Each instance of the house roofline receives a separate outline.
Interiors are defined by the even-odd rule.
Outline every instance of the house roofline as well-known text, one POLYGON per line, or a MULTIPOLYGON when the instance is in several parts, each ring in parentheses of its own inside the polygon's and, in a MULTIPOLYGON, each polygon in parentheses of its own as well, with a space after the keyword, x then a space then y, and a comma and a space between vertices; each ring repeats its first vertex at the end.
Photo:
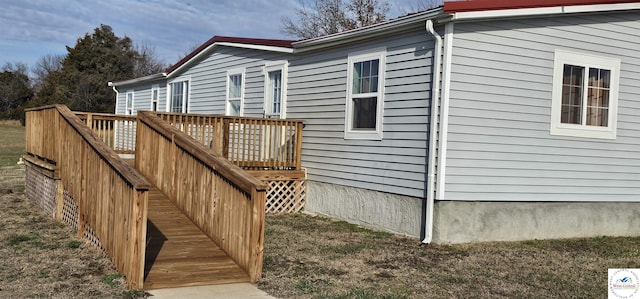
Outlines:
POLYGON ((445 14, 450 16, 446 21, 479 20, 486 20, 498 18, 510 18, 540 16, 546 16, 579 13, 610 12, 614 11, 635 10, 640 10, 640 2, 627 0, 600 0, 596 1, 574 0, 539 0, 536 4, 532 4, 524 0, 478 0, 472 1, 445 2, 444 8, 445 14))
POLYGON ((412 13, 401 17, 376 24, 343 32, 333 34, 320 37, 298 41, 293 43, 295 53, 313 50, 321 48, 333 46, 382 34, 386 34, 395 31, 390 29, 396 28, 400 30, 408 25, 421 23, 420 22, 441 17, 444 17, 442 7, 439 7, 416 13, 412 13))
POLYGON ((448 14, 453 13, 476 11, 487 11, 512 9, 535 8, 566 6, 575 6, 611 4, 632 3, 638 0, 536 0, 535 2, 528 0, 474 0, 472 1, 458 1, 444 2, 444 13, 448 14))
POLYGON ((174 72, 181 68, 196 56, 200 56, 201 53, 213 46, 219 45, 262 50, 280 52, 284 52, 291 51, 293 40, 264 39, 258 38, 247 38, 224 36, 214 36, 208 40, 165 71, 169 76, 174 72))
POLYGON ((167 74, 165 73, 155 73, 157 74, 147 75, 149 76, 140 77, 128 80, 121 81, 115 82, 108 82, 108 86, 118 87, 119 86, 128 85, 142 82, 151 81, 157 80, 165 78, 167 74))
POLYGON ((455 21, 515 17, 590 12, 629 10, 640 10, 640 2, 628 0, 539 0, 534 4, 526 0, 471 0, 467 1, 460 1, 444 2, 443 6, 416 13, 412 13, 398 18, 372 25, 347 31, 315 38, 297 41, 291 40, 233 37, 229 36, 214 36, 162 73, 120 82, 113 82, 114 87, 162 78, 169 78, 174 77, 191 62, 219 46, 242 48, 283 53, 300 53, 334 46, 404 30, 408 26, 415 25, 430 19, 440 23, 455 21))

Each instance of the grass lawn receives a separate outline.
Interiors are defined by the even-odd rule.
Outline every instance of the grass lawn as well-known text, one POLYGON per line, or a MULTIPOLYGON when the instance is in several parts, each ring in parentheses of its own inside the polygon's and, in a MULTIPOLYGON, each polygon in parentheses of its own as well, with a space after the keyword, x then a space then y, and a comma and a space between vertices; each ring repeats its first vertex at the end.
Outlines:
POLYGON ((259 284, 260 288, 280 298, 524 298, 606 298, 608 285, 607 268, 640 268, 640 238, 618 238, 608 237, 577 239, 420 246, 418 240, 365 229, 343 222, 306 215, 267 216, 265 243, 263 280, 259 284))
POLYGON ((25 128, 21 126, 12 126, 0 125, 0 167, 7 166, 16 165, 16 164, 20 157, 24 153, 25 143, 25 128))

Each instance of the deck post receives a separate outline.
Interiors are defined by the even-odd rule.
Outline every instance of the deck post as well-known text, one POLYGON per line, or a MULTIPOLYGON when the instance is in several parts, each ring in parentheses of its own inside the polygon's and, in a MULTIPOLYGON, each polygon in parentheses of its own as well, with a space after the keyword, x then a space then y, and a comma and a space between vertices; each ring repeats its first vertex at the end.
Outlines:
POLYGON ((148 203, 148 194, 147 190, 139 190, 133 189, 132 199, 133 203, 131 207, 132 222, 130 236, 131 236, 129 252, 130 271, 127 275, 128 286, 132 289, 142 289, 144 281, 145 250, 146 242, 147 220, 148 213, 147 209, 148 203))
POLYGON ((263 256, 264 246, 265 215, 266 201, 266 192, 254 189, 251 193, 252 203, 252 226, 249 245, 250 254, 249 259, 249 267, 248 272, 250 280, 253 282, 260 280, 262 273, 263 256))

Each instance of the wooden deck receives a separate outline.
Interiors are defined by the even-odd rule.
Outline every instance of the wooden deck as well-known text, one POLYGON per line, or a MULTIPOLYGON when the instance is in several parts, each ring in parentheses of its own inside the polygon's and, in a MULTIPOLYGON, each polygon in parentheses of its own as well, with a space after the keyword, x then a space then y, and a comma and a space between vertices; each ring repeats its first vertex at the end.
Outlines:
POLYGON ((250 281, 249 276, 235 263, 207 236, 183 214, 157 189, 152 189, 149 193, 147 243, 146 253, 144 289, 155 289, 171 287, 218 284, 250 281))

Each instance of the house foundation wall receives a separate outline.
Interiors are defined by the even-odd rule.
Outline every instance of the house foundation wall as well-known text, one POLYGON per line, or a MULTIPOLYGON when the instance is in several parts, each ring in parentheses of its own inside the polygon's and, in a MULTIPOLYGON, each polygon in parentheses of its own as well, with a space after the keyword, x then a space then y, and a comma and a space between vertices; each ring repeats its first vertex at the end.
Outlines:
POLYGON ((609 203, 591 202, 559 203, 542 202, 485 202, 439 201, 435 206, 433 243, 453 243, 499 241, 507 241, 605 236, 640 236, 640 203, 608 202, 609 203))
POLYGON ((305 205, 305 211, 312 213, 329 216, 367 227, 419 238, 421 233, 422 213, 422 199, 418 198, 387 193, 308 180, 307 185, 307 197, 305 205))

